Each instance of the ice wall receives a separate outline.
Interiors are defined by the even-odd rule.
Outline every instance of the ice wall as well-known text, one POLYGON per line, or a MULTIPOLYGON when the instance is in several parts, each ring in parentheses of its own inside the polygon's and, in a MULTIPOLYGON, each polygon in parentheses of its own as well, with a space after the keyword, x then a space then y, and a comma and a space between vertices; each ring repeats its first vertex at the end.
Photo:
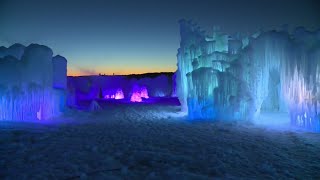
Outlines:
POLYGON ((213 98, 214 88, 217 87, 217 77, 216 73, 212 70, 212 68, 205 67, 201 67, 192 71, 192 72, 187 74, 188 82, 188 106, 189 114, 190 118, 194 119, 198 118, 205 119, 215 118, 215 113, 213 103, 213 98), (208 82, 212 82, 209 85, 208 82))
POLYGON ((291 123, 297 126, 320 132, 320 114, 319 116, 320 91, 320 39, 318 35, 320 31, 316 32, 310 32, 302 28, 297 28, 293 35, 293 47, 291 47, 289 57, 290 61, 286 62, 283 67, 282 80, 283 93, 285 98, 289 105, 291 119, 291 123))
MULTIPOLYGON (((57 116, 63 111, 65 104, 66 92, 65 94, 66 87, 62 87, 58 89, 54 88, 54 81, 62 81, 53 78, 55 71, 61 72, 66 70, 66 61, 64 67, 60 70, 61 67, 56 67, 53 65, 52 50, 48 47, 35 44, 32 44, 25 48, 21 45, 15 44, 7 49, 2 55, 0 59, 0 120, 23 120, 48 119, 52 117, 57 116), (15 50, 10 50, 13 46, 15 50)), ((62 80, 66 78, 65 74, 61 75, 61 76, 56 73, 62 80)))
POLYGON ((171 96, 173 97, 177 97, 177 87, 176 82, 177 72, 175 72, 172 77, 172 91, 171 96))
POLYGON ((212 51, 214 51, 214 41, 206 43, 204 33, 200 31, 200 28, 195 24, 190 21, 180 20, 180 34, 181 38, 180 45, 177 56, 178 60, 177 66, 178 66, 176 81, 178 98, 179 98, 183 112, 188 110, 187 105, 188 88, 188 84, 186 74, 192 71, 192 61, 201 54, 201 49, 200 44, 205 43, 204 47, 205 46, 212 51))
POLYGON ((315 131, 319 131, 320 126, 319 117, 320 64, 320 46, 319 31, 315 32, 311 32, 307 31, 303 28, 298 28, 291 34, 284 30, 263 32, 260 32, 248 37, 234 36, 227 35, 219 32, 210 37, 205 35, 198 26, 190 21, 180 20, 180 29, 181 41, 177 56, 178 61, 177 80, 177 94, 182 105, 182 110, 187 111, 190 119, 248 120, 259 119, 260 111, 279 112, 289 112, 292 124, 315 131))

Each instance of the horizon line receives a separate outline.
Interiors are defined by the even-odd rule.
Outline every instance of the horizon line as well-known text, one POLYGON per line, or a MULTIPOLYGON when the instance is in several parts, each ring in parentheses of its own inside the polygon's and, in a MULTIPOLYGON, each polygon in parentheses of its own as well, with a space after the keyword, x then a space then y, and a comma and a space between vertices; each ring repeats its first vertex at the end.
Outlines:
POLYGON ((174 73, 177 71, 165 71, 161 72, 149 72, 141 73, 131 74, 133 73, 127 74, 114 74, 116 73, 110 74, 105 74, 101 73, 95 74, 79 75, 66 75, 69 77, 76 77, 91 76, 127 76, 138 75, 153 74, 161 74, 170 73, 174 73))

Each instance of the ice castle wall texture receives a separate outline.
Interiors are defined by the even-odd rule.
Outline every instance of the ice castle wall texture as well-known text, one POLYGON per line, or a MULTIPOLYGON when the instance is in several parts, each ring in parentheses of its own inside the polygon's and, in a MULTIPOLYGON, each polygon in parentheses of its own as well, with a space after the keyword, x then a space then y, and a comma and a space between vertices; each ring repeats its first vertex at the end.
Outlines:
POLYGON ((24 120, 47 119, 59 115, 64 109, 66 101, 66 59, 60 56, 52 57, 52 50, 48 47, 35 44, 32 44, 27 47, 17 44, 15 44, 9 48, 1 47, 0 50, 0 115, 0 120, 24 120))
POLYGON ((320 92, 320 31, 310 32, 302 28, 298 28, 292 33, 282 30, 257 33, 250 37, 234 37, 218 32, 215 28, 212 36, 208 36, 195 24, 190 21, 180 20, 180 27, 181 41, 177 56, 178 61, 177 82, 177 94, 182 105, 182 109, 188 113, 190 119, 248 120, 252 120, 258 117, 261 111, 284 112, 289 112, 291 121, 293 125, 320 132, 320 118, 319 114, 320 92))

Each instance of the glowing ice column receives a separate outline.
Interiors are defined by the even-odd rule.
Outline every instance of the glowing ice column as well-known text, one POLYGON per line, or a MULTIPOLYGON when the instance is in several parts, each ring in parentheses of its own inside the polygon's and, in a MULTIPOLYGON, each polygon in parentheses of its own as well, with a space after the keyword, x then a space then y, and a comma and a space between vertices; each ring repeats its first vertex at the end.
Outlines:
POLYGON ((122 89, 118 89, 116 92, 115 97, 115 99, 124 99, 124 95, 122 89))
POLYGON ((106 91, 104 97, 106 99, 118 99, 116 100, 120 99, 124 99, 124 95, 122 89, 118 88, 120 89, 114 90, 110 90, 112 91, 108 90, 106 91))
POLYGON ((141 90, 140 96, 143 98, 149 99, 147 98, 149 98, 147 88, 146 87, 142 87, 141 90))
POLYGON ((142 102, 142 100, 141 96, 139 92, 133 92, 133 93, 130 99, 131 102, 142 102))
POLYGON ((133 88, 132 93, 130 100, 132 102, 142 102, 141 94, 141 90, 139 86, 135 85, 133 88))

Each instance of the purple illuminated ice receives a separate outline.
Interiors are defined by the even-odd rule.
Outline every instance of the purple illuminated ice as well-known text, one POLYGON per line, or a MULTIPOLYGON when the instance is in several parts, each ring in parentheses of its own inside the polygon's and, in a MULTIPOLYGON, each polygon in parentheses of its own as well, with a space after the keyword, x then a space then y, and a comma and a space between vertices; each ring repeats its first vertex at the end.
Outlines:
POLYGON ((142 102, 142 100, 141 95, 139 91, 135 92, 132 93, 130 101, 133 102, 142 102))
POLYGON ((149 98, 147 88, 145 87, 141 87, 141 97, 144 98, 148 99, 149 98))
POLYGON ((116 100, 120 99, 124 99, 124 94, 122 90, 123 89, 118 88, 120 89, 118 89, 115 91, 108 91, 106 95, 103 97, 106 99, 118 99, 116 100))
POLYGON ((124 99, 124 95, 122 89, 118 89, 116 92, 115 97, 113 98, 118 99, 124 99))
POLYGON ((140 87, 137 85, 136 84, 133 88, 132 93, 130 100, 132 102, 141 102, 142 100, 142 98, 147 98, 145 99, 149 98, 147 88, 145 87, 140 87))
POLYGON ((41 105, 40 108, 38 112, 37 113, 37 119, 40 120, 41 120, 41 105))

